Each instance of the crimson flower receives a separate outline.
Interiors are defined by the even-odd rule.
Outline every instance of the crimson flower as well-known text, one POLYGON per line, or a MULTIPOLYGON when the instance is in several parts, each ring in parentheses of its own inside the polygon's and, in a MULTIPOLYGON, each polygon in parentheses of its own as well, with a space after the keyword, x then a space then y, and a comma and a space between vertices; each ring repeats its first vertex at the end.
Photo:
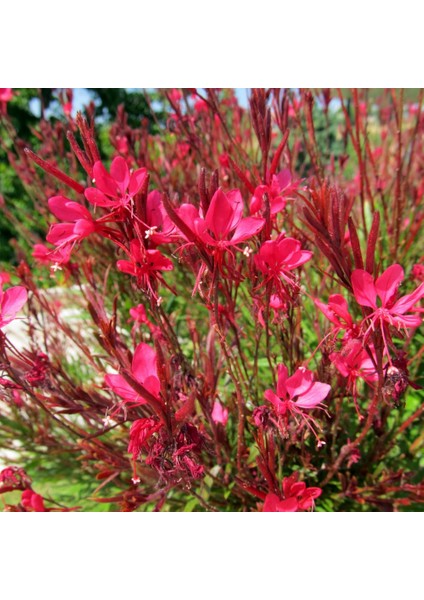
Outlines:
POLYGON ((146 324, 149 322, 145 308, 142 304, 137 305, 137 306, 130 308, 129 312, 132 320, 139 324, 146 324))
POLYGON ((272 177, 270 185, 261 185, 256 187, 255 191, 250 203, 250 213, 255 214, 262 210, 264 202, 263 197, 266 192, 269 199, 271 216, 274 216, 285 208, 287 199, 290 199, 291 194, 298 188, 298 181, 292 182, 291 173, 287 168, 272 177))
MULTIPOLYGON (((157 361, 156 352, 151 347, 144 343, 140 343, 136 348, 132 362, 131 373, 135 380, 139 382, 142 386, 156 398, 159 399, 159 396, 161 387, 157 371, 157 361)), ((131 402, 136 406, 145 404, 147 401, 137 392, 132 387, 120 374, 107 374, 105 377, 105 383, 118 395, 123 398, 125 402, 131 402)))
POLYGON ((158 250, 146 250, 139 240, 135 239, 130 242, 130 260, 121 260, 117 261, 117 268, 121 271, 136 277, 138 284, 149 290, 153 293, 150 281, 151 277, 158 277, 158 273, 162 271, 169 271, 173 269, 173 263, 158 250))
POLYGON ((203 243, 216 248, 225 249, 243 242, 257 234, 264 227, 265 220, 257 217, 249 217, 243 218, 243 200, 240 191, 236 189, 224 193, 220 187, 213 196, 204 218, 199 213, 195 207, 191 205, 183 204, 179 211, 179 215, 203 243))
POLYGON ((49 265, 52 263, 60 263, 62 264, 68 262, 70 257, 70 246, 58 247, 59 248, 50 249, 43 244, 35 244, 33 248, 32 257, 38 262, 43 265, 49 265))
MULTIPOLYGON (((343 377, 347 378, 347 385, 352 391, 355 407, 358 414, 361 417, 357 400, 357 381, 359 377, 371 385, 378 379, 378 375, 376 371, 375 364, 359 339, 352 339, 346 343, 345 347, 339 352, 332 352, 329 357, 331 361, 339 371, 343 377)), ((371 346, 371 351, 374 349, 371 346)))
POLYGON ((147 170, 143 168, 138 169, 131 173, 125 160, 121 157, 116 157, 112 162, 109 174, 100 160, 94 163, 93 170, 93 176, 96 187, 90 187, 86 189, 84 193, 86 198, 91 204, 103 207, 118 208, 127 206, 141 189, 145 181, 147 174, 147 170))
POLYGON ((0 329, 8 324, 15 319, 16 315, 21 309, 27 301, 27 292, 25 288, 21 286, 17 286, 9 288, 4 292, 2 288, 2 284, 0 284, 0 329))
POLYGON ((49 199, 48 204, 51 211, 57 218, 66 222, 51 225, 46 240, 64 251, 65 263, 69 258, 70 252, 75 244, 95 232, 109 236, 113 232, 104 225, 102 219, 94 220, 90 212, 83 206, 62 196, 56 196, 49 199))
POLYGON ((348 304, 345 298, 339 294, 334 294, 329 297, 328 305, 315 298, 315 303, 318 307, 331 323, 337 326, 334 333, 336 336, 339 330, 346 330, 345 338, 357 337, 358 333, 358 325, 354 323, 348 309, 348 304))
POLYGON ((398 329, 416 327, 420 325, 422 321, 421 316, 404 314, 412 310, 414 306, 424 295, 424 283, 421 283, 415 291, 396 300, 398 288, 404 278, 403 268, 398 264, 394 264, 384 271, 376 280, 367 271, 360 269, 354 270, 351 277, 352 286, 356 301, 362 306, 372 308, 373 312, 365 318, 371 321, 370 329, 379 321, 381 327, 385 323, 394 326, 398 329), (377 306, 377 296, 381 302, 381 306, 377 306))
POLYGON ((314 381, 314 373, 303 367, 299 367, 291 377, 288 377, 288 370, 285 365, 279 364, 278 369, 277 394, 270 389, 266 390, 264 395, 267 400, 272 404, 277 415, 285 415, 289 412, 299 413, 303 409, 310 410, 320 405, 331 389, 329 384, 314 381))
POLYGON ((304 511, 313 508, 314 504, 314 500, 320 496, 322 492, 321 488, 317 487, 306 487, 306 483, 298 481, 298 474, 295 473, 289 477, 284 478, 282 483, 283 493, 281 498, 277 494, 271 493, 266 496, 263 508, 263 512, 291 512, 304 511))
POLYGON ((307 262, 312 256, 312 252, 301 249, 301 245, 298 240, 291 238, 286 238, 284 232, 274 240, 266 241, 255 256, 254 261, 257 269, 265 275, 265 283, 272 281, 278 284, 280 283, 280 277, 292 286, 295 283, 291 271, 307 262))

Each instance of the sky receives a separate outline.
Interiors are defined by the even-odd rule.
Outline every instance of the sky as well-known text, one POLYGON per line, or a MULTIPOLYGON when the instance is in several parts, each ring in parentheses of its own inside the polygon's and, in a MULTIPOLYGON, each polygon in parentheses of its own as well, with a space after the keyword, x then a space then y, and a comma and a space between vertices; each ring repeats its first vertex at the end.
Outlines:
MULTIPOLYGON (((90 92, 85 88, 73 88, 74 95, 73 100, 73 106, 72 115, 75 117, 77 111, 81 110, 90 102, 91 98, 90 92)), ((236 94, 239 101, 240 105, 246 108, 248 105, 248 94, 249 88, 236 88, 236 94)), ((38 117, 40 116, 40 101, 34 97, 30 104, 30 108, 34 115, 38 117)), ((130 90, 137 88, 126 88, 130 90)))

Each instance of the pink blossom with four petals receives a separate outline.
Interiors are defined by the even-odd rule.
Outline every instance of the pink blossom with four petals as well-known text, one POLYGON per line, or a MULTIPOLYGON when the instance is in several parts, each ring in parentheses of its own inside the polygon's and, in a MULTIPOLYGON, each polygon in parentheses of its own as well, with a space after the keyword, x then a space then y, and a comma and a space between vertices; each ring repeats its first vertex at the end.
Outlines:
POLYGON ((331 389, 330 385, 315 381, 313 372, 309 371, 304 367, 299 367, 293 375, 288 378, 288 368, 283 364, 278 364, 278 376, 276 393, 270 389, 266 390, 264 396, 273 406, 276 413, 283 416, 290 412, 298 413, 302 410, 310 410, 320 406, 322 402, 327 396, 331 389))
POLYGON ((285 237, 284 233, 278 236, 275 240, 270 240, 264 243, 254 258, 255 265, 265 276, 265 283, 273 280, 277 284, 281 278, 291 285, 294 285, 294 278, 291 271, 299 267, 311 259, 313 253, 306 250, 302 250, 300 242, 295 239, 285 237))
POLYGON ((93 205, 110 208, 119 208, 124 207, 131 203, 134 197, 141 189, 147 177, 147 170, 143 168, 138 169, 131 173, 124 158, 116 156, 111 165, 109 174, 101 161, 94 162, 93 171, 93 176, 96 187, 90 187, 86 189, 84 193, 87 200, 93 205))
POLYGON ((220 187, 214 194, 204 218, 193 205, 183 204, 177 213, 204 244, 221 249, 227 249, 249 239, 258 233, 264 226, 266 220, 256 217, 243 217, 243 201, 240 191, 236 189, 225 193, 220 187))
MULTIPOLYGON (((386 323, 399 329, 416 327, 421 324, 422 318, 418 315, 405 314, 411 311, 416 304, 424 295, 424 283, 420 284, 415 291, 396 300, 398 288, 404 278, 403 268, 398 264, 394 264, 387 269, 375 280, 367 271, 360 269, 354 270, 351 277, 352 286, 356 301, 362 306, 373 309, 372 313, 365 318, 371 322, 369 329, 374 327, 378 321, 381 326, 386 323), (377 297, 381 303, 378 307, 377 297)), ((415 309, 416 313, 421 309, 415 309)))
POLYGON ((250 203, 250 213, 255 214, 263 209, 264 201, 263 197, 266 192, 268 195, 271 215, 272 217, 285 208, 287 200, 292 198, 292 194, 297 190, 299 183, 298 181, 292 181, 291 173, 289 169, 284 169, 278 173, 272 176, 271 183, 268 185, 261 185, 256 187, 255 191, 250 203))

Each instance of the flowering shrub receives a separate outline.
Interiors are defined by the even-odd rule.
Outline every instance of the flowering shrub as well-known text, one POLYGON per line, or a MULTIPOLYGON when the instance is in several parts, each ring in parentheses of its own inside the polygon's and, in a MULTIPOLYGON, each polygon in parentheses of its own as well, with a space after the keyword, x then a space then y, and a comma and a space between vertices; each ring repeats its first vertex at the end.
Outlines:
POLYGON ((418 510, 424 502, 421 369, 424 346, 421 300, 424 295, 421 226, 424 220, 422 175, 424 118, 421 111, 422 93, 414 106, 405 103, 402 91, 389 91, 371 99, 365 91, 251 90, 249 110, 239 105, 233 90, 161 90, 163 120, 156 118, 155 132, 142 120, 138 128, 129 125, 122 105, 108 131, 109 146, 99 146, 92 104, 72 118, 72 91, 60 94, 66 128, 42 117, 37 132, 39 147, 30 150, 18 136, 6 108, 16 92, 1 89, 1 125, 5 133, 4 149, 35 208, 33 227, 22 224, 7 199, 2 210, 21 234, 15 244, 18 265, 6 265, 0 276, 0 436, 10 464, 0 472, 0 490, 6 511, 86 510, 182 510, 287 512, 321 510, 418 510), (334 141, 328 134, 331 119, 338 133, 334 141), (320 136, 318 123, 327 122, 320 136))

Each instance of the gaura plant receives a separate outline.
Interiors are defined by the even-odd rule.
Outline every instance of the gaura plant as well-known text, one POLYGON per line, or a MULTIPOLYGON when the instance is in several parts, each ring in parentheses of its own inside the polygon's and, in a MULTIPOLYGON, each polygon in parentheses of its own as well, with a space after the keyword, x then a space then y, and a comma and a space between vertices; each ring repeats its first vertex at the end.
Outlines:
POLYGON ((3 452, 0 488, 4 511, 122 510, 295 512, 300 511, 419 510, 423 507, 422 363, 424 338, 422 333, 423 263, 423 138, 422 91, 410 102, 402 90, 387 90, 379 95, 368 91, 252 89, 248 108, 241 107, 233 89, 157 90, 154 110, 149 94, 145 97, 152 119, 141 119, 139 127, 129 126, 124 106, 119 107, 113 123, 95 122, 93 104, 74 116, 71 90, 57 93, 64 112, 62 119, 40 117, 32 149, 19 136, 9 110, 20 91, 2 90, 2 150, 32 207, 25 222, 6 193, 2 211, 15 232, 16 263, 2 266, 0 300, 0 439, 3 452))

